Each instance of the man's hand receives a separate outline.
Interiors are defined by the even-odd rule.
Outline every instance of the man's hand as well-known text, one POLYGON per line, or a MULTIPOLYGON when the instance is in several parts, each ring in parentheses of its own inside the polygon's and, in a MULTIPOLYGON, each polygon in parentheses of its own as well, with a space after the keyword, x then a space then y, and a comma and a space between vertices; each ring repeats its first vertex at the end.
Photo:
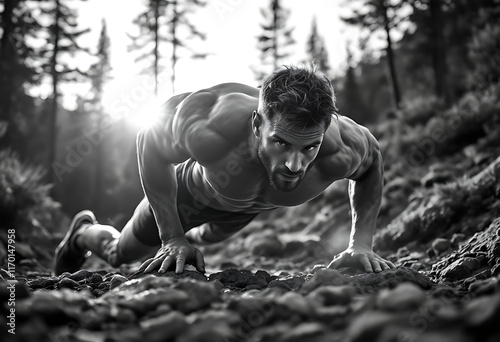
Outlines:
POLYGON ((183 272, 185 263, 188 262, 194 262, 198 271, 205 273, 205 265, 202 253, 190 244, 185 237, 176 237, 164 242, 154 258, 151 258, 147 260, 140 266, 139 271, 151 272, 157 268, 159 273, 164 273, 175 263, 175 272, 178 274, 183 272))
POLYGON ((384 259, 377 254, 373 252, 370 248, 364 247, 350 247, 346 249, 346 250, 335 256, 328 266, 328 268, 351 267, 357 267, 362 266, 365 272, 374 272, 376 273, 395 267, 393 263, 384 259))

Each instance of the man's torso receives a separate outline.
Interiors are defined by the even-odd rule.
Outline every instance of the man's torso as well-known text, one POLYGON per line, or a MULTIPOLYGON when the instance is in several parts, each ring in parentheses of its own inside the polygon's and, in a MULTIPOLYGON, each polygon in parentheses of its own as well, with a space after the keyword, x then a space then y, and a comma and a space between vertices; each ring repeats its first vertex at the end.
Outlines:
POLYGON ((333 118, 332 124, 325 134, 325 138, 315 162, 298 187, 289 192, 278 191, 270 184, 269 179, 252 143, 251 117, 258 104, 258 90, 241 84, 222 84, 202 92, 182 95, 171 99, 165 106, 166 111, 159 144, 163 144, 166 151, 176 146, 175 151, 171 155, 178 154, 171 162, 177 162, 190 158, 197 161, 182 177, 192 196, 200 198, 209 206, 219 210, 249 213, 253 213, 285 206, 295 206, 306 202, 318 196, 334 181, 343 178, 354 178, 369 166, 373 139, 367 130, 345 117, 333 118))

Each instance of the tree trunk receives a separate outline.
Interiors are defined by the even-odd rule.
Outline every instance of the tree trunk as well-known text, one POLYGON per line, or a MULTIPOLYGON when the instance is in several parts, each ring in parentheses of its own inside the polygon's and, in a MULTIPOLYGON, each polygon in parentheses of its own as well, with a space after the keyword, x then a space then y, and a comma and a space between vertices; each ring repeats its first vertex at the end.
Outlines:
POLYGON ((177 1, 173 1, 171 4, 173 5, 173 15, 171 24, 172 46, 172 61, 171 59, 172 65, 172 71, 171 80, 172 90, 172 94, 175 94, 175 85, 176 73, 177 53, 176 55, 177 42, 176 31, 178 18, 177 7, 177 1))
POLYGON ((441 0, 429 0, 429 7, 431 18, 431 29, 432 35, 431 39, 432 43, 432 56, 433 68, 435 79, 435 91, 437 97, 444 100, 446 104, 450 104, 450 93, 447 80, 446 51, 445 42, 442 31, 442 15, 441 0))
POLYGON ((278 11, 279 5, 278 0, 274 0, 273 5, 273 29, 272 40, 273 62, 273 70, 275 70, 278 66, 278 61, 279 57, 278 50, 278 19, 279 21, 278 15, 278 11))
POLYGON ((1 40, 0 51, 0 121, 5 121, 5 125, 7 125, 7 129, 4 136, 0 136, 0 141, 3 147, 11 145, 12 136, 14 127, 12 127, 12 107, 15 88, 14 79, 14 69, 13 67, 16 62, 16 54, 11 40, 14 29, 14 24, 12 19, 14 15, 13 12, 14 8, 18 5, 19 0, 5 0, 4 5, 4 10, 1 15, 2 28, 3 32, 1 40))
POLYGON ((156 98, 158 95, 158 78, 159 70, 158 66, 159 62, 159 50, 158 52, 159 44, 159 1, 157 0, 158 1, 154 1, 155 6, 154 11, 154 36, 155 34, 154 42, 154 75, 155 85, 154 92, 156 98))
POLYGON ((59 75, 56 69, 57 63, 57 56, 59 52, 60 26, 60 1, 56 0, 55 22, 53 36, 54 34, 54 48, 51 60, 51 72, 53 91, 49 116, 49 127, 48 132, 49 136, 48 177, 48 182, 52 183, 54 179, 53 177, 52 166, 57 157, 57 123, 58 101, 58 87, 59 75))
POLYGON ((384 20, 384 28, 386 32, 387 40, 387 49, 386 47, 388 64, 392 83, 395 104, 397 109, 399 109, 401 104, 401 99, 400 90, 397 78, 396 68, 395 67, 393 51, 392 46, 392 41, 390 35, 389 19, 387 13, 387 9, 386 5, 382 1, 384 20))

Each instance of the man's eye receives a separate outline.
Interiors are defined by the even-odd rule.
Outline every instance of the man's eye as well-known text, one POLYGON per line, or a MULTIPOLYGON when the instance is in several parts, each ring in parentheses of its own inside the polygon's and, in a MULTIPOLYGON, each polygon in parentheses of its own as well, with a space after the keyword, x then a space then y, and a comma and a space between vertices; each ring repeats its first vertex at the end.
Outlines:
POLYGON ((313 146, 309 146, 304 149, 307 151, 311 151, 315 150, 318 146, 316 145, 311 145, 313 146))
POLYGON ((276 145, 281 146, 285 146, 286 144, 284 141, 278 140, 274 143, 276 143, 276 145))

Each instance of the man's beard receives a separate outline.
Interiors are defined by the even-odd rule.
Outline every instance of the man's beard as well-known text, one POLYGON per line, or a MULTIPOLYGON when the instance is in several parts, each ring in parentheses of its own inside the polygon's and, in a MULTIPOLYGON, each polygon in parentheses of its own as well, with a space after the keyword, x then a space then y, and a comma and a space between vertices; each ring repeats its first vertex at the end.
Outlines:
POLYGON ((269 178, 270 183, 276 190, 286 192, 290 192, 297 188, 301 182, 304 176, 304 173, 295 174, 284 168, 280 170, 276 168, 273 169, 270 159, 263 149, 259 148, 258 153, 260 159, 264 167, 269 178))

